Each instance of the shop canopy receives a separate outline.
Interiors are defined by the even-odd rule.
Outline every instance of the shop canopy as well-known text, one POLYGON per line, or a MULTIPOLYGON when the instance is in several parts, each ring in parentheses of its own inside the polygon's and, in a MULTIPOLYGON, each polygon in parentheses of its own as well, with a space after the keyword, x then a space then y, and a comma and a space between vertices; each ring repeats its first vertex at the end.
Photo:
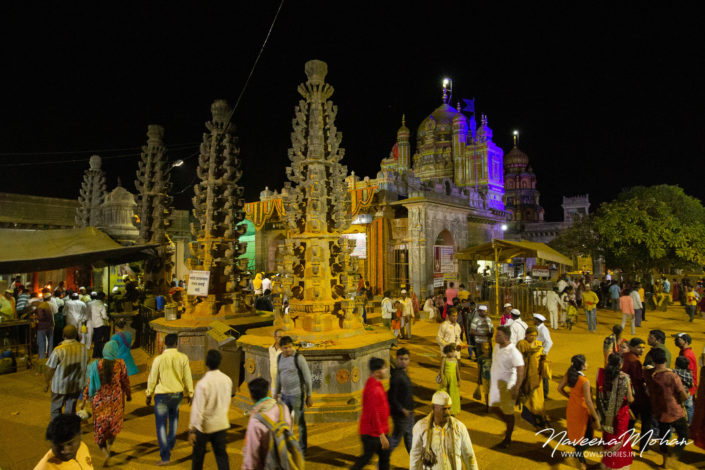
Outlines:
POLYGON ((514 241, 494 239, 492 241, 460 251, 454 255, 456 259, 463 260, 505 260, 517 257, 528 258, 535 258, 569 266, 573 264, 572 260, 543 243, 524 241, 514 241))
POLYGON ((80 229, 42 230, 22 230, 0 229, 0 273, 14 273, 43 271, 88 264, 98 267, 121 264, 147 258, 156 254, 157 244, 122 246, 96 227, 89 227, 80 229))

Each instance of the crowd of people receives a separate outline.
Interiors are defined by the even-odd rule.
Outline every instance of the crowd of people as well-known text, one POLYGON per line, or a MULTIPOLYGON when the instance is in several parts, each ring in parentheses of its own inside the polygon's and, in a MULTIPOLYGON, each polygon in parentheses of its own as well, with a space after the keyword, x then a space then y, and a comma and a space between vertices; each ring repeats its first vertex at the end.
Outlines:
MULTIPOLYGON (((602 431, 602 468, 617 469, 631 465, 637 452, 656 442, 666 464, 679 457, 687 438, 705 449, 705 389, 689 334, 681 332, 670 335, 680 354, 673 360, 665 344, 668 336, 663 330, 651 329, 645 339, 623 337, 626 324, 638 329, 646 301, 637 282, 626 287, 610 280, 606 298, 617 292, 617 302, 605 302, 601 285, 594 289, 591 280, 573 281, 561 277, 554 291, 557 311, 551 312, 554 303, 546 301, 549 318, 539 313, 524 315, 508 301, 497 319, 490 318, 487 306, 474 300, 461 284, 457 290, 451 282, 439 306, 432 296, 420 307, 412 290, 402 289, 395 299, 386 291, 381 302, 383 324, 399 338, 399 347, 392 350, 393 364, 378 356, 369 360, 369 377, 363 390, 359 432, 363 451, 350 468, 363 469, 376 454, 379 469, 389 469, 391 453, 403 442, 409 457, 409 469, 478 469, 468 429, 459 418, 462 401, 470 397, 461 369, 469 359, 477 377, 472 396, 504 424, 504 437, 494 447, 511 450, 516 414, 539 431, 553 425, 545 408, 552 376, 550 355, 553 345, 551 330, 574 327, 578 315, 567 307, 583 308, 588 332, 596 331, 597 307, 617 307, 624 317, 601 342, 604 362, 599 365, 593 390, 585 354, 575 354, 554 391, 566 397, 566 433, 581 467, 586 468, 585 452, 596 431, 602 431), (437 389, 432 395, 429 415, 415 420, 414 386, 408 374, 413 323, 422 310, 439 323, 436 338, 438 356, 437 389), (639 421, 641 440, 629 433, 639 421)), ((76 461, 83 468, 92 468, 88 448, 80 440, 80 422, 92 413, 94 439, 106 459, 111 459, 111 449, 124 424, 125 403, 134 397, 129 378, 138 371, 129 349, 133 339, 120 321, 112 338, 99 329, 109 322, 100 295, 46 291, 32 311, 39 323, 55 318, 53 304, 61 300, 67 323, 61 330, 62 340, 53 350, 48 339, 43 340, 46 363, 46 390, 51 390, 50 423, 45 436, 53 445, 36 468, 61 468, 62 463, 76 461), (92 322, 92 339, 87 342, 88 322, 92 322)), ((180 405, 185 399, 190 405, 188 440, 193 447, 192 468, 203 468, 207 443, 211 444, 217 468, 229 468, 226 439, 233 388, 232 380, 218 369, 222 358, 218 350, 207 351, 207 374, 194 386, 188 357, 177 350, 178 336, 166 335, 163 352, 152 362, 145 392, 147 406, 153 405, 161 466, 170 464, 178 427, 180 405)), ((263 469, 278 459, 288 459, 295 469, 303 465, 308 451, 306 410, 314 405, 312 373, 304 355, 298 352, 293 339, 277 328, 269 352, 270 376, 252 379, 247 385, 253 402, 243 449, 243 470, 263 469)), ((700 357, 700 367, 705 367, 705 349, 700 357)))

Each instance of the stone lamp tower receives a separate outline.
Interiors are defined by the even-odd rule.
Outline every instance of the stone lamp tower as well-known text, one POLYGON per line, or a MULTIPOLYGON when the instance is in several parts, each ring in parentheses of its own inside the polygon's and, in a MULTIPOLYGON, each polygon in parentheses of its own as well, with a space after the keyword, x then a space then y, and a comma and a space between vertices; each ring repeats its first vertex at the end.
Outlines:
POLYGON ((209 133, 204 133, 201 145, 197 174, 200 180, 194 187, 193 212, 197 222, 190 227, 195 241, 190 244, 191 253, 194 257, 189 260, 189 269, 210 272, 209 296, 186 312, 186 317, 232 316, 244 306, 243 290, 248 284, 250 274, 247 270, 248 259, 236 259, 246 251, 246 243, 238 240, 247 230, 246 224, 241 223, 245 218, 243 193, 245 189, 237 184, 242 175, 237 139, 233 134, 235 126, 230 122, 231 110, 226 101, 217 99, 211 106, 212 120, 206 124, 209 133))
POLYGON ((85 171, 78 201, 80 205, 76 210, 75 225, 80 228, 91 226, 97 226, 101 225, 102 206, 106 193, 106 181, 104 172, 101 169, 101 158, 97 155, 92 155, 89 160, 89 169, 85 171))
MULTIPOLYGON (((291 300, 289 312, 304 320, 299 325, 307 332, 325 332, 338 327, 340 317, 344 317, 343 329, 361 329, 362 325, 352 314, 353 302, 345 298, 346 293, 354 289, 354 276, 356 269, 349 257, 355 244, 340 236, 350 223, 346 185, 347 168, 340 164, 345 152, 340 146, 342 135, 335 126, 337 107, 329 99, 333 93, 333 87, 324 81, 327 73, 327 63, 313 59, 304 65, 308 80, 297 87, 302 98, 296 107, 291 137, 292 145, 288 152, 292 164, 287 169, 288 181, 283 192, 288 233, 284 261, 284 289, 291 300)), ((283 328, 288 331, 293 327, 288 317, 284 317, 283 328)))
POLYGON ((167 229, 169 225, 169 217, 173 211, 172 200, 169 194, 171 188, 170 175, 170 168, 165 155, 166 151, 163 141, 164 127, 157 125, 148 125, 147 142, 142 148, 141 158, 136 175, 135 186, 137 190, 137 213, 139 217, 139 243, 157 243, 161 245, 157 256, 147 259, 145 263, 145 283, 153 294, 164 294, 168 292, 173 267, 172 256, 175 248, 167 235, 167 229))

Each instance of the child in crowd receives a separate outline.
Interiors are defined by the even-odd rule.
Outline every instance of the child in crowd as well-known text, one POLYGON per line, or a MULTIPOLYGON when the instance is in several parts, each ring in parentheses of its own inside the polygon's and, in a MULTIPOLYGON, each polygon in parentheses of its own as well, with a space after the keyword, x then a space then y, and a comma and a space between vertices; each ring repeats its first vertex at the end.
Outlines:
POLYGON ((397 301, 392 305, 395 310, 394 315, 391 321, 391 325, 392 331, 395 337, 399 337, 400 333, 401 321, 403 314, 403 308, 401 302, 397 301))
POLYGON ((474 395, 474 398, 484 402, 486 406, 486 412, 489 412, 489 400, 490 374, 492 363, 492 356, 490 350, 490 342, 481 343, 481 355, 477 358, 478 364, 478 386, 474 395))
POLYGON ((676 357, 674 372, 679 375, 679 376, 688 396, 687 400, 683 403, 687 416, 689 425, 692 420, 694 412, 693 396, 689 394, 689 390, 693 385, 693 378, 692 373, 689 369, 689 361, 687 357, 683 356, 676 357))
POLYGON ((459 370, 460 366, 456 353, 457 347, 455 344, 448 344, 443 349, 444 356, 441 362, 441 368, 439 374, 441 379, 440 390, 446 391, 450 396, 452 401, 451 414, 455 416, 460 413, 460 394, 459 390, 460 382, 460 374, 459 370))

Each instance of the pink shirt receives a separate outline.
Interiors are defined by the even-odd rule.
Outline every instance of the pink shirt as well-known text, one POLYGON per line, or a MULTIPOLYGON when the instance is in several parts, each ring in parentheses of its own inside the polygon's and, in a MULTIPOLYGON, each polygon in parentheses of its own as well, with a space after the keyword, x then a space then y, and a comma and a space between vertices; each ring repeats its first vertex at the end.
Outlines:
MULTIPOLYGON (((245 442, 243 448, 243 459, 242 470, 255 470, 264 469, 267 454, 269 450, 269 432, 266 426, 258 420, 255 416, 260 409, 267 410, 262 413, 277 423, 279 419, 279 408, 273 400, 267 400, 256 407, 251 413, 245 438, 245 442)), ((290 413, 287 406, 282 404, 284 412, 284 419, 291 428, 292 423, 290 413)))
POLYGON ((634 315, 635 314, 634 309, 633 302, 630 296, 626 295, 628 296, 621 296, 619 300, 620 308, 622 312, 621 313, 634 315))
POLYGON ((453 299, 457 297, 458 293, 458 290, 453 288, 449 288, 445 290, 446 303, 449 305, 453 305, 453 299))

